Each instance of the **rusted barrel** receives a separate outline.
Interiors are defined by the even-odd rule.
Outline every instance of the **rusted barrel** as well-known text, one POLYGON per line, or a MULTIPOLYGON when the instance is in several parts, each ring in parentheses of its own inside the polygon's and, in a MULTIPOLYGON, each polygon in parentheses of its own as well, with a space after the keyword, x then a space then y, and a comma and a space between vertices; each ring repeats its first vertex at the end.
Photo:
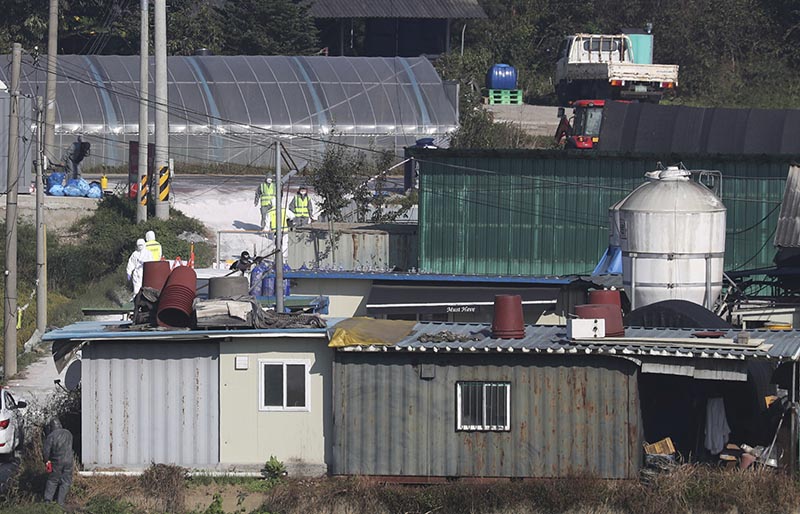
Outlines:
POLYGON ((525 333, 524 321, 521 296, 517 295, 496 295, 494 305, 494 316, 492 326, 492 334, 494 338, 509 339, 520 339, 524 337, 525 333))
POLYGON ((582 319, 605 319, 605 333, 606 337, 619 337, 624 336, 624 329, 621 310, 618 305, 612 304, 588 304, 584 305, 579 305, 575 306, 575 314, 582 319))
POLYGON ((155 261, 145 262, 143 265, 143 287, 149 287, 160 291, 164 286, 170 274, 170 266, 168 262, 159 260, 160 261, 155 261))
POLYGON ((594 290, 589 292, 589 304, 616 304, 621 310, 621 300, 620 291, 616 289, 604 289, 602 290, 594 290))
POLYGON ((194 269, 187 266, 179 266, 172 271, 168 278, 160 295, 157 314, 158 324, 162 326, 177 327, 190 327, 192 323, 193 303, 196 296, 196 284, 197 278, 194 269))

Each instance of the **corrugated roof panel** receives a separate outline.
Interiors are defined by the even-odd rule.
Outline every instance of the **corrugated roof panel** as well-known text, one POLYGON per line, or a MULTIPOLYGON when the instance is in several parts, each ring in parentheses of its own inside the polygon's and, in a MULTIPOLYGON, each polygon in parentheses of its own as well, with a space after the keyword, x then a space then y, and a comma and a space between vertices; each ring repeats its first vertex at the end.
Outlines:
POLYGON ((311 5, 309 12, 312 17, 319 18, 434 18, 438 19, 449 18, 483 18, 487 17, 477 0, 438 0, 434 1, 424 0, 315 0, 311 5))
MULTIPOLYGON (((763 340, 762 347, 728 344, 737 338, 738 330, 727 330, 719 339, 708 339, 692 337, 698 329, 651 328, 627 327, 623 338, 570 341, 566 336, 566 326, 526 326, 524 339, 496 339, 491 336, 491 325, 484 324, 434 323, 418 323, 410 335, 392 347, 377 347, 367 349, 375 351, 401 351, 442 353, 529 352, 547 354, 583 354, 647 356, 691 357, 705 359, 745 359, 750 358, 792 360, 800 360, 800 331, 756 330, 749 331, 750 340, 763 340), (474 340, 447 342, 421 342, 419 336, 440 334, 443 330, 458 335, 468 336, 474 340)), ((358 347, 349 347, 344 351, 365 351, 358 347)))
POLYGON ((774 244, 778 247, 789 248, 800 247, 800 166, 794 165, 790 167, 777 225, 774 244))
POLYGON ((659 163, 668 164, 682 162, 689 169, 717 170, 722 172, 722 199, 728 209, 725 270, 754 268, 771 265, 774 251, 769 244, 773 237, 789 164, 786 159, 694 156, 639 156, 598 154, 590 155, 556 151, 512 151, 476 152, 452 150, 414 150, 409 150, 419 164, 420 184, 420 269, 430 273, 563 275, 591 273, 608 245, 608 208, 643 182, 645 172, 656 169, 659 163))

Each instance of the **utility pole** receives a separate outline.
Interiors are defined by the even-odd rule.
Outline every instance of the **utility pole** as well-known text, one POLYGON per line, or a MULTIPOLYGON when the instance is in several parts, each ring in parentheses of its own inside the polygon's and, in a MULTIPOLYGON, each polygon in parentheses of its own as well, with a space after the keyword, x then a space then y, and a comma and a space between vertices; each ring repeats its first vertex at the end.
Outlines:
POLYGON ((47 322, 47 290, 46 237, 46 228, 44 218, 44 196, 43 173, 45 150, 43 138, 43 116, 44 102, 40 95, 37 99, 36 121, 37 145, 36 172, 36 267, 37 271, 36 280, 36 300, 37 310, 36 327, 41 335, 45 334, 47 322))
POLYGON ((284 313, 284 288, 283 265, 283 246, 282 241, 283 231, 282 194, 281 159, 281 143, 276 139, 275 146, 275 155, 276 189, 275 187, 276 197, 275 196, 276 204, 275 209, 276 219, 276 237, 275 244, 276 248, 275 269, 276 307, 276 313, 284 313))
POLYGON ((148 124, 148 93, 149 71, 149 0, 141 0, 141 27, 140 50, 139 127, 138 166, 138 189, 136 219, 138 224, 147 220, 147 190, 141 186, 148 178, 149 155, 148 150, 149 143, 148 124))
POLYGON ((17 372, 17 313, 18 309, 17 284, 17 199, 19 175, 19 92, 21 58, 22 46, 18 43, 13 43, 10 94, 10 110, 8 136, 8 151, 6 213, 6 248, 4 310, 4 378, 13 377, 17 372))
POLYGON ((44 140, 44 150, 49 162, 54 162, 60 160, 60 156, 58 150, 55 145, 55 125, 56 103, 57 54, 58 24, 58 0, 50 0, 49 5, 49 15, 47 59, 46 94, 46 106, 44 140))
POLYGON ((154 19, 155 67, 155 172, 154 188, 155 192, 155 214, 158 219, 169 219, 169 205, 164 190, 168 191, 169 183, 168 99, 167 76, 166 2, 166 0, 155 0, 154 19))

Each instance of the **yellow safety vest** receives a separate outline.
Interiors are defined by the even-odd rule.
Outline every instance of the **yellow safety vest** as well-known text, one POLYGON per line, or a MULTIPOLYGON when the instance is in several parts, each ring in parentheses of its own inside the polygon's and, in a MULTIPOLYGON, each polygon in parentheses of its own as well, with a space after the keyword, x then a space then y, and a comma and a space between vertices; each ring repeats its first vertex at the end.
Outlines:
MULTIPOLYGON (((276 219, 276 209, 274 208, 269 211, 269 213, 271 222, 271 226, 272 230, 276 230, 277 226, 276 219)), ((288 224, 286 214, 286 209, 282 209, 283 226, 283 230, 288 230, 288 224)))
POLYGON ((307 196, 304 198, 298 195, 294 198, 295 205, 294 214, 298 217, 309 218, 309 210, 308 206, 309 204, 309 200, 307 196))
POLYGON ((260 204, 262 207, 271 205, 274 203, 273 200, 275 196, 275 188, 274 184, 261 183, 260 188, 260 204))
POLYGON ((145 242, 145 247, 148 249, 152 256, 155 261, 161 260, 162 254, 162 247, 160 243, 155 240, 145 242))

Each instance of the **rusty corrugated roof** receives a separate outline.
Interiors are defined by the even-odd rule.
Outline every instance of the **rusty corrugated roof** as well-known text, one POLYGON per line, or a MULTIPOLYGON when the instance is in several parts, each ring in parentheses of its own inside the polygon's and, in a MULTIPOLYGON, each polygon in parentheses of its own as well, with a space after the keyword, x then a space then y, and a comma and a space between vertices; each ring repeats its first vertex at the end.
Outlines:
POLYGON ((617 338, 571 341, 566 337, 566 326, 527 326, 523 339, 497 339, 491 337, 491 326, 486 324, 430 323, 418 323, 410 335, 392 347, 349 347, 344 351, 387 351, 392 350, 404 352, 457 352, 461 353, 486 352, 526 353, 625 356, 671 357, 728 360, 761 359, 800 360, 800 331, 749 330, 750 340, 764 340, 761 346, 723 344, 725 340, 734 341, 739 330, 728 330, 718 339, 693 338, 698 329, 650 328, 627 327, 624 339, 617 338), (420 336, 438 334, 444 331, 458 335, 474 337, 478 340, 445 342, 419 342, 420 336))
POLYGON ((442 0, 432 1, 410 0, 314 0, 310 8, 310 16, 317 18, 431 18, 435 19, 472 18, 486 18, 487 16, 476 0, 442 0))

